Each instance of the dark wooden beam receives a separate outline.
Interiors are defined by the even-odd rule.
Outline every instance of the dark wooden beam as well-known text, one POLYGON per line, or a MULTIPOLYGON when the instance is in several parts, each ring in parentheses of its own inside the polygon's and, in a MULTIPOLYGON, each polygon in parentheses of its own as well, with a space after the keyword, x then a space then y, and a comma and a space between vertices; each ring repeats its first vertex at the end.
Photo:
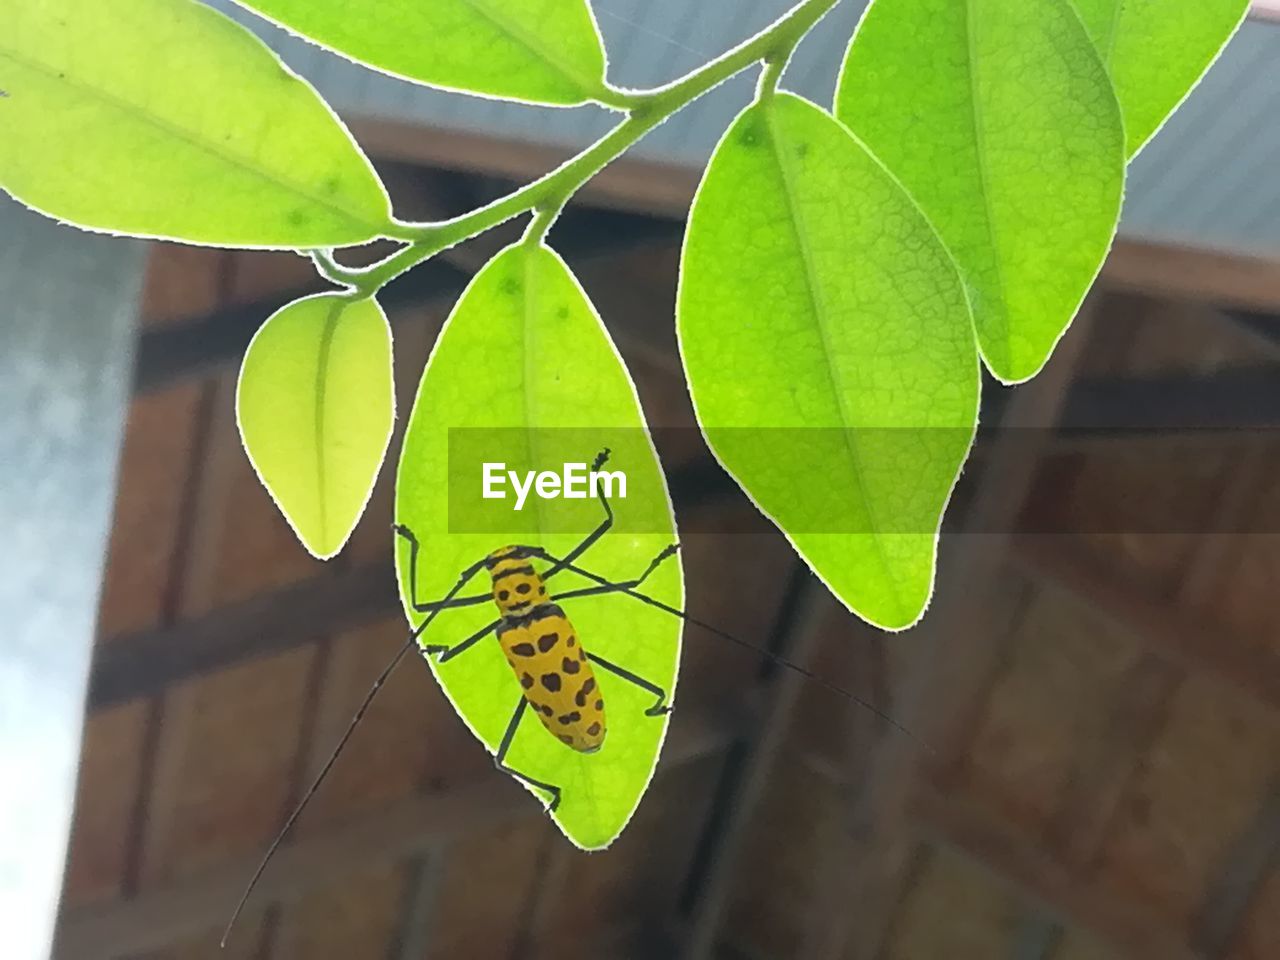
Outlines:
MULTIPOLYGON (((289 302, 331 288, 318 277, 314 284, 281 293, 261 301, 226 307, 191 321, 157 327, 145 332, 140 341, 135 364, 134 388, 138 393, 157 390, 181 381, 216 371, 239 361, 253 336, 266 318, 289 302)), ((378 298, 390 313, 460 292, 470 275, 440 258, 422 265, 387 287, 378 298)))
MULTIPOLYGON (((577 152, 572 148, 536 144, 522 140, 427 127, 418 124, 384 119, 362 118, 349 123, 359 143, 373 157, 404 163, 485 174, 519 182, 531 181, 555 169, 577 152)), ((701 171, 689 166, 658 163, 623 156, 593 178, 579 194, 582 200, 597 206, 683 219, 689 208, 701 171)))
POLYGON ((1229 369, 1205 376, 1182 375, 1161 377, 1089 378, 1076 381, 1069 389, 1058 429, 1088 435, 1109 432, 1119 433, 1121 439, 1138 432, 1189 433, 1204 431, 1264 431, 1280 427, 1280 364, 1229 369))
POLYGON ((1280 0, 1252 0, 1249 13, 1251 18, 1264 21, 1280 22, 1280 0))
POLYGON ((1037 838, 1021 836, 1009 829, 1005 821, 984 808, 935 786, 924 787, 911 799, 911 809, 930 839, 954 848, 994 870, 1021 893, 1046 905, 1067 925, 1080 926, 1130 960, 1208 960, 1206 955, 1194 949, 1172 930, 1165 917, 1135 903, 1129 903, 1097 885, 1091 877, 1066 870, 1045 857, 1037 838))
POLYGON ((258 658, 312 642, 323 635, 340 632, 396 614, 399 604, 389 556, 386 562, 372 563, 347 572, 328 572, 305 582, 266 593, 188 621, 107 640, 98 646, 89 686, 89 709, 99 709, 155 693, 183 679, 249 659, 258 658))
POLYGON ((1121 239, 1116 242, 1101 274, 1102 283, 1107 289, 1130 291, 1151 296, 1280 314, 1280 270, 1275 259, 1195 249, 1191 247, 1167 243, 1121 239))
MULTIPOLYGON (((136 392, 148 392, 238 363, 255 332, 269 315, 293 300, 330 288, 318 276, 314 284, 275 295, 262 301, 223 308, 191 321, 157 327, 143 333, 137 354, 134 382, 136 392)), ((652 217, 628 216, 608 212, 570 208, 552 230, 551 242, 570 262, 616 256, 641 247, 678 243, 681 228, 670 221, 652 217)), ((445 256, 425 261, 387 286, 377 297, 394 324, 405 312, 435 304, 446 304, 457 298, 473 274, 445 256)))
MULTIPOLYGON (((792 713, 806 682, 798 673, 776 669, 768 670, 761 682, 763 704, 758 723, 741 734, 724 772, 719 793, 724 802, 714 815, 709 847, 704 849, 686 935, 679 955, 686 960, 711 960, 716 956, 720 929, 732 902, 751 819, 766 790, 778 755, 786 741, 792 713)), ((802 664, 809 661, 823 636, 823 626, 832 610, 824 589, 801 563, 795 564, 793 583, 772 633, 770 649, 802 664)))
MULTIPOLYGON (((536 816, 537 806, 527 792, 496 771, 491 782, 441 795, 419 796, 396 804, 378 813, 282 847, 257 888, 256 899, 259 903, 294 900, 311 891, 329 886, 363 869, 430 854, 442 842, 463 833, 487 829, 516 818, 536 816)), ((258 853, 237 862, 143 894, 133 899, 73 908, 61 917, 53 955, 56 960, 89 960, 136 955, 206 932, 216 937, 257 864, 258 853)), ((659 769, 660 773, 721 751, 732 732, 719 715, 689 713, 676 720, 659 769)))
POLYGON ((1280 865, 1280 779, 1273 782, 1255 819, 1236 840, 1225 859, 1194 924, 1192 939, 1204 955, 1214 958, 1225 958, 1231 955, 1258 891, 1270 873, 1280 865))
POLYGON ((1097 301, 1091 299, 1043 372, 1010 395, 981 473, 983 480, 962 522, 962 529, 987 535, 943 538, 938 566, 952 575, 940 578, 928 617, 914 636, 917 653, 899 700, 905 725, 921 739, 886 738, 873 762, 868 788, 848 813, 851 833, 871 837, 866 865, 850 865, 840 886, 850 891, 851 909, 832 915, 822 936, 815 938, 809 955, 816 960, 878 956, 890 931, 891 918, 909 880, 915 830, 907 815, 907 802, 923 770, 944 767, 953 762, 971 725, 975 704, 982 698, 1005 635, 990 624, 991 594, 1009 551, 1008 533, 1022 508, 1041 459, 1049 447, 1088 339, 1097 301), (933 746, 932 755, 921 749, 920 740, 933 746))
MULTIPOLYGON (((1069 869, 1082 872, 1094 867, 1105 852, 1105 843, 1124 798, 1130 795, 1147 757, 1168 720, 1168 712, 1187 673, 1186 667, 1148 645, 1130 666, 1120 686, 1126 693, 1111 705, 1105 731, 1080 751, 1047 830, 1047 843, 1052 856, 1069 869)), ((1172 603, 1187 608, 1202 607, 1213 591, 1224 560, 1237 548, 1236 534, 1228 533, 1250 517, 1260 486, 1266 482, 1269 464, 1267 451, 1258 450, 1241 456, 1213 510, 1212 522, 1216 530, 1200 536, 1198 549, 1182 572, 1172 603)))
POLYGON ((1227 628, 1193 611, 1171 606, 1167 599, 1145 596, 1101 570, 1093 560, 1056 537, 1018 537, 1013 558, 1050 589, 1064 590, 1120 626, 1151 651, 1182 668, 1216 677, 1243 695, 1280 710, 1280 659, 1273 651, 1230 634, 1227 628))
MULTIPOLYGON (((322 575, 308 582, 263 595, 197 619, 109 640, 98 647, 89 694, 90 708, 98 708, 155 692, 172 682, 251 657, 262 656, 305 643, 330 630, 358 626, 398 611, 389 559, 384 563, 322 575)), ((1076 443, 1079 437, 1133 436, 1132 427, 1166 433, 1181 426, 1194 431, 1218 430, 1231 437, 1231 428, 1252 423, 1256 428, 1280 422, 1280 390, 1267 389, 1268 372, 1246 369, 1203 379, 1165 378, 1138 381, 1086 380, 1075 383, 1068 391, 1062 416, 1080 430, 1054 441, 1076 443), (1190 398, 1184 406, 1173 399, 1183 394, 1190 398)), ((1177 628, 1182 619, 1160 614, 1161 606, 1132 598, 1124 589, 1093 575, 1087 561, 1057 552, 1051 541, 1021 543, 1021 557, 1031 567, 1086 595, 1101 590, 1099 600, 1146 635, 1171 627, 1170 649, 1214 656, 1228 676, 1253 675, 1250 687, 1264 686, 1266 698, 1279 695, 1256 671, 1259 663, 1231 662, 1220 644, 1193 643, 1193 631, 1177 628)), ((734 486, 721 469, 709 461, 695 461, 671 476, 672 491, 681 514, 733 494, 734 486)), ((1010 443, 1036 445, 1039 427, 1021 427, 1010 443)), ((985 458, 1002 430, 981 437, 979 455, 985 458)))

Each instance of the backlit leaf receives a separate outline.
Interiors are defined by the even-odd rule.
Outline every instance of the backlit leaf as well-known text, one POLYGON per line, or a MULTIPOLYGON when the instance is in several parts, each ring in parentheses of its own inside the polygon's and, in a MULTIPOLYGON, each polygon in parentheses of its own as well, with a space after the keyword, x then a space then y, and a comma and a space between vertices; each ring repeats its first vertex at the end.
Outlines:
POLYGON ((1129 156, 1138 152, 1203 76, 1243 20, 1249 8, 1249 0, 1073 0, 1111 75, 1124 115, 1129 156))
POLYGON ((906 192, 838 122, 805 100, 780 94, 744 111, 719 144, 695 200, 684 248, 678 314, 681 352, 700 424, 717 457, 845 605, 871 622, 890 629, 904 628, 920 618, 931 592, 939 520, 974 435, 978 398, 978 360, 971 319, 957 270, 938 237, 906 192))
POLYGON ((426 84, 473 93, 554 105, 575 105, 592 99, 603 92, 605 58, 599 35, 587 0, 386 0, 355 16, 349 3, 332 0, 236 0, 251 9, 339 53, 392 74, 426 84))
POLYGON ((1040 369, 1077 310, 1109 250, 1120 212, 1126 154, 1120 111, 1106 70, 1069 0, 873 0, 848 53, 836 98, 836 115, 885 163, 917 200, 957 260, 968 286, 982 351, 991 372, 1004 381, 1024 381, 1040 369))
MULTIPOLYGON (((545 247, 521 245, 505 249, 478 274, 452 313, 423 375, 407 431, 397 479, 396 515, 421 541, 420 600, 442 597, 466 567, 506 544, 529 544, 565 556, 604 516, 597 500, 540 499, 534 494, 519 513, 512 499, 481 499, 481 462, 502 462, 509 470, 559 471, 565 462, 590 463, 601 448, 613 451, 606 469, 625 472, 628 496, 614 498, 616 525, 583 555, 579 564, 611 580, 635 578, 658 552, 675 541, 674 522, 664 479, 631 382, 599 317, 563 261, 545 247)), ((666 729, 666 718, 644 716, 655 697, 598 668, 596 675, 606 703, 608 737, 599 752, 585 756, 563 745, 527 712, 514 742, 508 763, 525 774, 564 789, 555 821, 573 842, 585 848, 605 847, 623 829, 649 782, 666 729)), ((564 607, 584 648, 670 691, 675 685, 681 632, 680 620, 628 598, 614 595, 565 601, 564 607)), ((489 637, 461 656, 431 668, 460 715, 492 753, 523 694, 494 637, 489 637)), ((425 642, 455 644, 498 617, 494 604, 447 611, 426 630, 425 642)), ((677 607, 682 603, 682 578, 678 556, 664 563, 644 585, 644 592, 677 607)), ((407 610, 409 549, 398 543, 398 573, 407 610)), ((585 584, 568 571, 548 581, 553 593, 585 584)), ((487 593, 488 577, 482 572, 465 593, 487 593)))
POLYGON ((322 294, 294 302, 270 317, 251 342, 242 365, 237 393, 237 415, 243 443, 257 473, 307 550, 325 560, 341 550, 365 507, 388 444, 394 417, 390 328, 381 309, 374 300, 351 301, 336 294, 322 294))
POLYGON ((42 0, 6 5, 0 28, 0 180, 0 187, 33 208, 90 229, 224 246, 301 248, 358 244, 388 230, 389 210, 386 194, 363 154, 314 90, 290 71, 254 35, 221 14, 193 0, 121 0, 109 3, 42 0))

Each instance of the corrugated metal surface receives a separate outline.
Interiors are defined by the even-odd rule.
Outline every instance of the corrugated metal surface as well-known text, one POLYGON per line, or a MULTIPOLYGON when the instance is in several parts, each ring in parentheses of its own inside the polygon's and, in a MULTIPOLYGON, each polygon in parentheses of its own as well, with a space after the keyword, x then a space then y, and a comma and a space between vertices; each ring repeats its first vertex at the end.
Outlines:
MULTIPOLYGON (((1179 240, 1209 247, 1280 254, 1280 98, 1280 25, 1250 20, 1227 49, 1219 63, 1132 167, 1123 230, 1127 235, 1179 240)), ((567 145, 585 144, 610 126, 610 114, 598 109, 557 110, 514 105, 435 91, 367 71, 250 17, 227 0, 207 0, 258 30, 296 70, 311 79, 342 113, 414 121, 425 125, 567 145)), ((609 79, 623 86, 647 87, 675 78, 763 28, 792 5, 794 0, 592 0, 610 55, 609 79)), ((754 78, 742 75, 684 110, 634 148, 634 156, 693 165, 704 161, 731 116, 749 99, 754 78)), ((829 103, 843 50, 866 1, 845 0, 804 44, 783 85, 822 103, 829 103)))

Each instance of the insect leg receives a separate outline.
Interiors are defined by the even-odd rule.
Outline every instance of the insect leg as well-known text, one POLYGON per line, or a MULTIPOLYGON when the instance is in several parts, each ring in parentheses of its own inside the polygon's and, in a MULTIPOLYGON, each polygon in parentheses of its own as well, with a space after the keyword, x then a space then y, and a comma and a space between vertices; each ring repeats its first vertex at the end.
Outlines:
MULTIPOLYGON (((419 544, 417 538, 407 526, 397 524, 392 527, 396 534, 405 539, 410 544, 409 581, 410 604, 416 612, 427 613, 441 609, 471 606, 493 601, 492 596, 488 593, 462 597, 451 597, 437 601, 418 601, 417 579, 419 544)), ((482 560, 468 569, 468 573, 464 580, 469 579, 484 565, 482 560)))
POLYGON ((409 637, 378 677, 357 710, 344 733, 320 770, 276 836, 248 883, 230 918, 221 942, 225 946, 230 933, 272 857, 289 834, 308 803, 324 781, 378 693, 400 662, 417 643, 417 639, 433 621, 441 609, 445 609, 466 583, 485 564, 482 560, 466 569, 443 599, 440 606, 430 611, 419 626, 412 631, 409 637))
POLYGON ((767 649, 722 630, 679 609, 638 591, 626 583, 612 583, 599 575, 567 562, 562 567, 599 585, 594 588, 587 588, 558 595, 555 599, 613 593, 620 593, 681 619, 686 622, 745 649, 750 650, 781 667, 791 670, 811 682, 863 707, 883 721, 931 751, 932 747, 917 737, 894 718, 871 703, 839 685, 830 682, 805 667, 767 649))
POLYGON ((555 811, 561 801, 561 788, 555 785, 540 781, 518 771, 506 764, 505 759, 513 741, 523 715, 528 706, 528 701, 522 697, 506 729, 494 758, 496 768, 510 774, 525 783, 549 792, 553 797, 545 810, 549 813, 555 811))
MULTIPOLYGON (((597 490, 599 499, 605 512, 605 519, 561 560, 556 560, 539 551, 541 555, 552 562, 551 568, 542 574, 542 579, 546 580, 571 564, 605 534, 611 527, 614 521, 613 511, 602 487, 598 485, 597 490)), ((607 447, 597 455, 591 466, 591 472, 597 471, 607 461, 611 451, 607 447)))
POLYGON ((623 679, 655 695, 657 699, 654 705, 644 711, 647 716, 660 716, 670 713, 672 708, 667 702, 667 694, 662 688, 630 671, 616 665, 588 651, 587 657, 590 661, 623 679))
MULTIPOLYGON (((550 599, 554 601, 603 594, 613 592, 627 592, 642 584, 664 561, 678 552, 679 544, 671 544, 662 550, 649 564, 640 576, 632 580, 613 583, 594 576, 588 577, 597 581, 598 586, 578 589, 554 595, 550 599)), ((564 568, 579 572, 577 568, 567 563, 564 568)))
POLYGON ((451 646, 439 644, 422 644, 421 648, 425 654, 429 655, 435 653, 441 654, 436 663, 446 663, 465 652, 491 633, 501 624, 502 620, 496 620, 469 637, 451 646))

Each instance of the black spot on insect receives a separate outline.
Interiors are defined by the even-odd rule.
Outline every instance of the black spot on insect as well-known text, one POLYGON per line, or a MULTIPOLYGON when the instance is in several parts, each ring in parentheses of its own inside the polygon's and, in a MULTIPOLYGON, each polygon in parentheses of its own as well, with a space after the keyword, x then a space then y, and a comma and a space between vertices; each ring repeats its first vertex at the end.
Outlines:
POLYGON ((576 638, 574 635, 570 635, 566 641, 567 646, 571 648, 575 646, 576 642, 576 638))
POLYGON ((586 661, 586 653, 583 648, 579 647, 578 650, 578 657, 580 661, 586 661))
POLYGON ((595 709, 598 711, 602 711, 604 707, 604 703, 602 699, 598 699, 595 704, 595 709))
POLYGON ((499 600, 504 602, 509 599, 511 593, 507 590, 501 590, 498 595, 499 600))
POLYGON ((586 731, 588 735, 593 737, 599 734, 602 728, 600 722, 595 722, 586 731))
POLYGON ((553 632, 540 636, 537 642, 538 650, 543 653, 547 653, 555 646, 559 639, 558 633, 553 632))
POLYGON ((562 669, 569 674, 577 674, 581 669, 581 662, 573 660, 566 656, 562 661, 562 669))
POLYGON ((558 720, 562 725, 567 725, 581 720, 581 714, 577 711, 573 711, 573 712, 559 716, 558 720))
POLYGON ((583 683, 582 692, 585 694, 590 694, 595 688, 596 684, 594 678, 589 678, 583 683))
POLYGON ((539 705, 538 708, 547 718, 553 716, 554 712, 553 708, 549 705, 539 705))
POLYGON ((530 674, 524 673, 521 677, 521 683, 524 688, 527 689, 531 688, 534 684, 534 679, 530 674))
POLYGON ((531 643, 525 642, 513 646, 510 651, 515 655, 523 657, 531 657, 535 655, 534 647, 531 643))
POLYGON ((573 742, 573 736, 566 734, 558 735, 560 740, 567 745, 572 746, 573 742))
POLYGON ((546 590, 545 586, 539 586, 538 593, 544 596, 546 595, 546 590))
POLYGON ((516 591, 518 594, 525 595, 529 593, 532 588, 528 582, 517 584, 516 591))
POLYGON ((541 682, 543 687, 551 692, 558 692, 561 688, 562 683, 560 675, 556 673, 548 673, 541 676, 541 682))
POLYGON ((583 690, 579 690, 575 697, 575 704, 579 707, 586 707, 586 695, 583 690))

